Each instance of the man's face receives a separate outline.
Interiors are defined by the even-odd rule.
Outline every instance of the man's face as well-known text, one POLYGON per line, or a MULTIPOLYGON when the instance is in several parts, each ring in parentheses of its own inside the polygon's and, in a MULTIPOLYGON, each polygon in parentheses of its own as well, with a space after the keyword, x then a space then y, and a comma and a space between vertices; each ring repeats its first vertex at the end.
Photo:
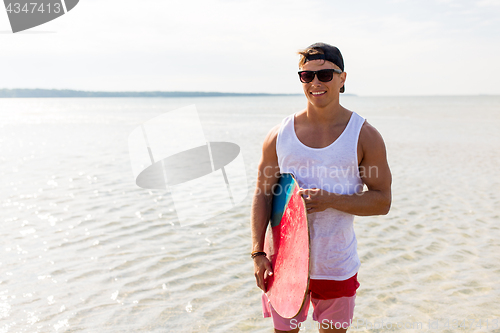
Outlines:
MULTIPOLYGON (((304 93, 311 104, 317 107, 322 108, 327 106, 334 101, 338 101, 340 90, 344 83, 346 78, 346 73, 344 72, 340 74, 334 73, 331 81, 327 82, 318 81, 317 74, 312 81, 308 83, 302 83, 304 93)), ((331 62, 318 59, 306 62, 302 67, 301 70, 310 71, 316 71, 324 69, 341 69, 331 62)))

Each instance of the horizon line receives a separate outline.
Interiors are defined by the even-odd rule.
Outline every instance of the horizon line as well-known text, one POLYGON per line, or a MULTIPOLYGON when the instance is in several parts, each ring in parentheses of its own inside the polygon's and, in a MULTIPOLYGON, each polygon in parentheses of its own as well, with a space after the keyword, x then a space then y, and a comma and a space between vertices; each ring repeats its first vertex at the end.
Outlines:
POLYGON ((289 94, 281 93, 249 93, 202 91, 162 91, 158 90, 154 91, 93 91, 85 90, 63 89, 24 88, 15 88, 11 89, 3 88, 0 91, 0 98, 33 98, 56 97, 142 97, 213 97, 222 96, 226 97, 231 96, 297 96, 302 94, 294 93, 289 94))
MULTIPOLYGON (((100 98, 131 98, 135 97, 150 98, 189 97, 239 97, 286 96, 303 96, 303 93, 254 93, 202 91, 163 91, 159 90, 143 91, 95 91, 87 90, 65 89, 24 88, 0 88, 0 98, 100 98)), ((500 96, 500 94, 435 94, 429 95, 423 94, 407 95, 409 94, 395 95, 360 95, 353 93, 343 93, 339 96, 362 97, 462 97, 487 97, 500 96)))

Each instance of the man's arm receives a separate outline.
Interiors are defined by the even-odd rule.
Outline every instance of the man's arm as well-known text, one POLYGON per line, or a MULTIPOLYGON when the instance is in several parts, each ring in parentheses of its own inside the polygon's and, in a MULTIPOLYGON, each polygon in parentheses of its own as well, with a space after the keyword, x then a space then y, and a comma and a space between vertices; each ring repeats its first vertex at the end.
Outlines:
MULTIPOLYGON (((264 141, 262 155, 258 168, 258 175, 255 193, 253 199, 251 215, 252 245, 252 252, 256 251, 263 252, 264 245, 265 233, 269 222, 272 206, 272 194, 273 188, 277 185, 280 175, 276 150, 276 141, 277 135, 280 125, 278 125, 269 132, 264 141)), ((254 260, 254 268, 257 286, 265 291, 265 279, 268 275, 272 275, 272 269, 271 264, 265 256, 257 256, 254 260)))
POLYGON ((325 210, 327 208, 332 208, 355 215, 363 216, 378 215, 384 215, 388 213, 391 205, 391 190, 392 176, 387 161, 385 144, 379 132, 372 126, 366 122, 362 128, 359 139, 359 143, 362 153, 362 158, 359 166, 360 176, 363 182, 367 186, 368 190, 357 194, 349 195, 341 195, 332 193, 318 189, 303 189, 299 192, 304 195, 308 213, 325 210))

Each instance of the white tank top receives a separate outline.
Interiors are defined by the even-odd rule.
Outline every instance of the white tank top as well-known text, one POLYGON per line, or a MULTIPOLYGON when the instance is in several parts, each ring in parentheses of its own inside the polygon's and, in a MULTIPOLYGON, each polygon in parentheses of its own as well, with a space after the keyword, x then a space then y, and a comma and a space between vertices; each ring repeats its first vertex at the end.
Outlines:
MULTIPOLYGON (((295 113, 283 119, 278 133, 276 147, 279 167, 281 173, 293 173, 300 187, 305 189, 318 188, 339 194, 353 194, 363 191, 363 184, 359 174, 357 152, 359 134, 365 119, 353 112, 346 127, 339 137, 329 146, 322 148, 312 148, 303 144, 296 135, 294 128, 295 113)), ((357 241, 353 226, 354 215, 328 208, 324 211, 308 214, 311 244, 311 279, 336 280, 345 280, 356 274, 360 266, 360 262, 357 252, 357 241)))

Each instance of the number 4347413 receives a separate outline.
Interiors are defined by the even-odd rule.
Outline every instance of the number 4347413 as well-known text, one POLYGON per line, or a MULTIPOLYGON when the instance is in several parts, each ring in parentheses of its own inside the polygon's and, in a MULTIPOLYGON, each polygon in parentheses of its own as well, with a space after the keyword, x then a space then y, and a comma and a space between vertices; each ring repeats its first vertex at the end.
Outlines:
POLYGON ((50 3, 46 4, 42 3, 25 3, 23 6, 19 3, 9 3, 6 9, 8 13, 13 13, 17 14, 22 13, 42 13, 46 12, 51 13, 55 13, 57 14, 61 12, 62 8, 60 3, 55 3, 51 5, 50 3))

